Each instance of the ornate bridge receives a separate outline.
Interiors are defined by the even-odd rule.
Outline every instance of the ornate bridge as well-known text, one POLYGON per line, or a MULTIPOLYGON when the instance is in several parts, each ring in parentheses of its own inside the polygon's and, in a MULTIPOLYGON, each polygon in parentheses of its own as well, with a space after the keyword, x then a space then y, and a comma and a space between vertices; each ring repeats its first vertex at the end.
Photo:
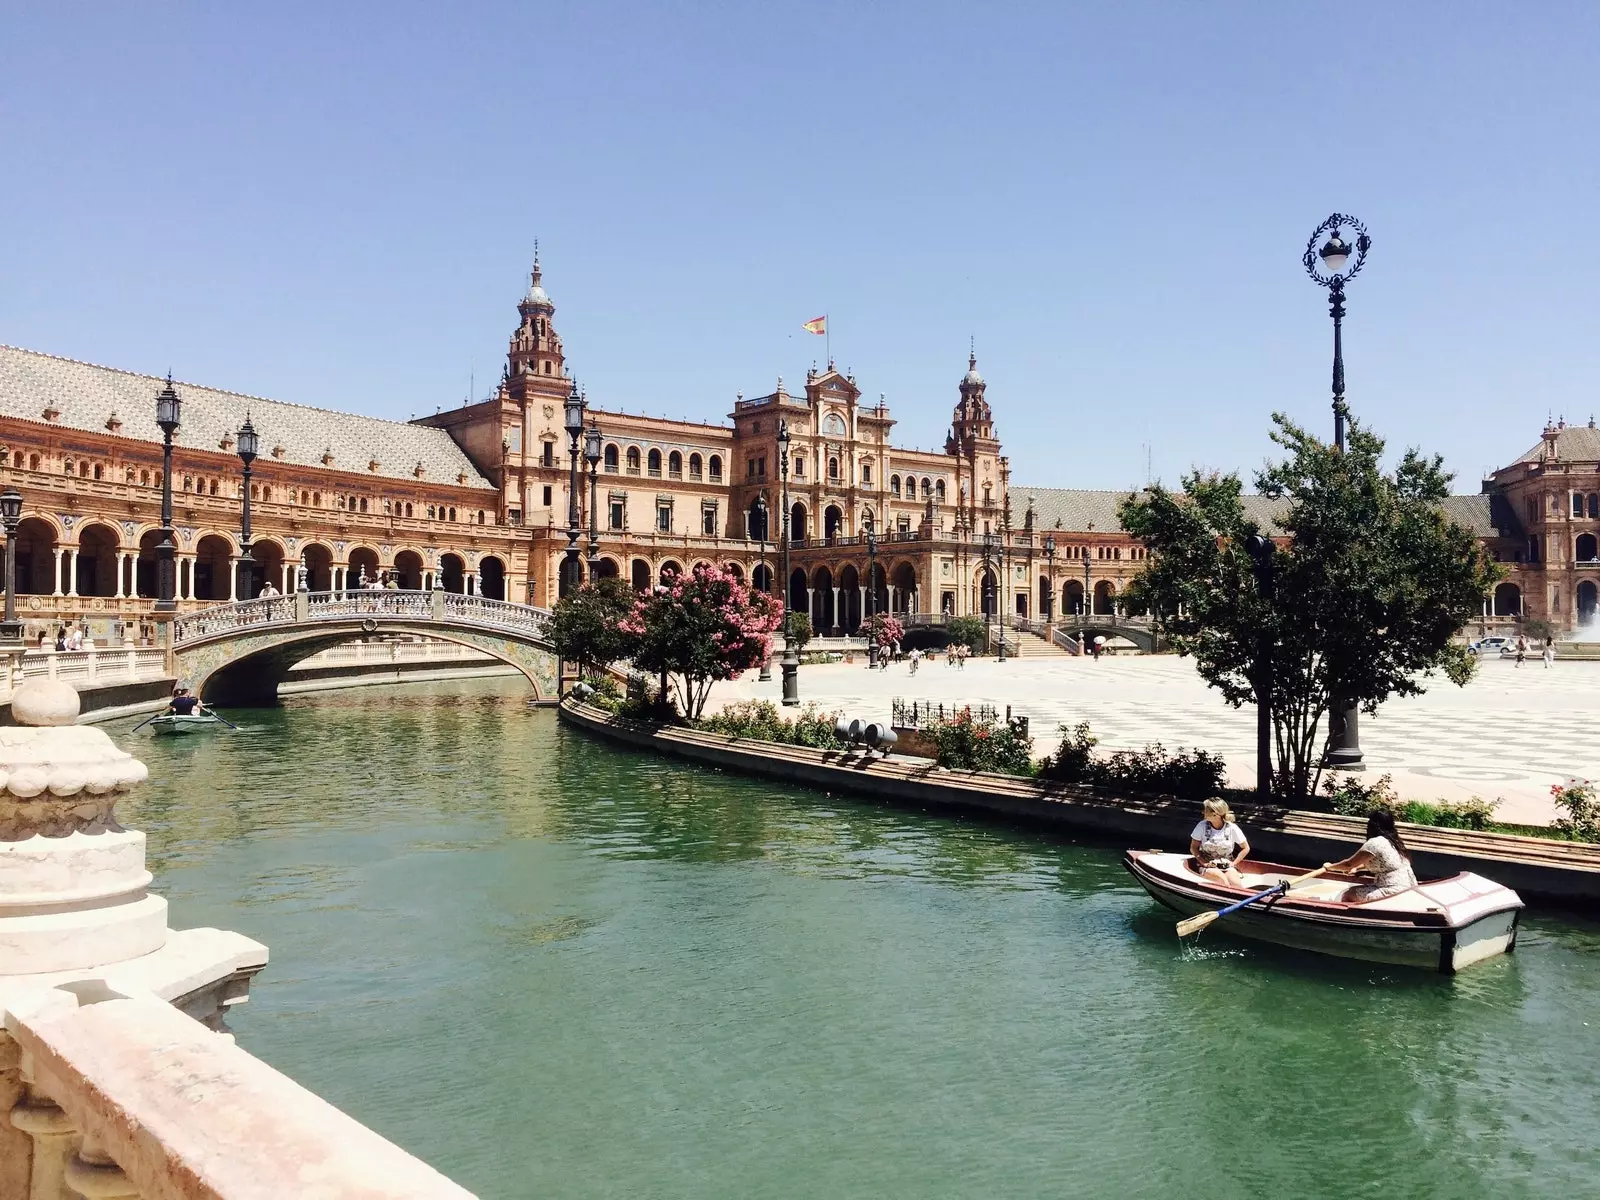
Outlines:
POLYGON ((548 610, 475 596, 436 591, 356 590, 332 592, 303 592, 211 607, 176 619, 173 623, 173 672, 207 701, 222 704, 274 704, 278 685, 296 662, 331 646, 379 634, 409 634, 447 641, 480 650, 519 669, 542 699, 557 695, 557 660, 545 635, 548 610))
MULTIPOLYGON (((1052 631, 1075 638, 1081 632, 1087 639, 1101 634, 1107 637, 1119 636, 1130 641, 1142 651, 1150 652, 1158 648, 1154 622, 1148 617, 1117 614, 1073 614, 1058 615, 1049 625, 1052 631)), ((1034 621, 1030 623, 1036 633, 1046 627, 1046 622, 1034 621)), ((1018 619, 1017 625, 1030 624, 1018 619)))

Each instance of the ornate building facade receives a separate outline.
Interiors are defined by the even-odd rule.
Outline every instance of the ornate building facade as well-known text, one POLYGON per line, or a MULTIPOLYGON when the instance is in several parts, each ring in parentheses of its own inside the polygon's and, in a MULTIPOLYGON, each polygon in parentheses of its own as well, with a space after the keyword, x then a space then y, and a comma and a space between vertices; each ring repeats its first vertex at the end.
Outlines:
MULTIPOLYGON (((1014 486, 976 355, 959 378, 943 453, 895 447, 893 414, 832 364, 808 372, 801 386, 736 398, 724 424, 671 421, 597 407, 584 410, 601 435, 595 470, 578 462, 579 576, 587 570, 592 495, 596 571, 645 588, 702 562, 728 566, 763 589, 784 590, 820 634, 855 632, 871 609, 905 614, 913 624, 964 614, 1031 618, 1114 613, 1145 552, 1119 526, 1115 509, 1127 493, 1014 486), (781 578, 785 517, 790 537, 789 577, 781 578)), ((269 584, 287 593, 300 584, 323 591, 389 575, 400 587, 438 587, 547 606, 561 593, 573 470, 563 408, 574 389, 538 261, 509 341, 504 377, 490 398, 404 424, 177 383, 184 410, 172 461, 181 609, 231 600, 269 584), (262 441, 251 481, 253 571, 239 572, 244 476, 235 438, 248 416, 262 441)), ((162 454, 153 401, 163 379, 0 346, 0 471, 25 497, 17 550, 19 613, 33 636, 81 619, 102 642, 148 637, 159 533, 162 454)), ((1511 576, 1486 603, 1485 619, 1530 613, 1565 628, 1594 615, 1600 578, 1600 434, 1555 425, 1534 450, 1491 478, 1480 495, 1452 498, 1452 514, 1477 531, 1511 576)))

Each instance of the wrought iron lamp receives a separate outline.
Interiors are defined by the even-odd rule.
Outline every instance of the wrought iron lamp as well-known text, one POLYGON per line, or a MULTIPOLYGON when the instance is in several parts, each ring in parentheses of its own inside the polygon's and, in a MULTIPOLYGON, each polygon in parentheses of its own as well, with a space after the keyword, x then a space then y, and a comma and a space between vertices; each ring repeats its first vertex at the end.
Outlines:
POLYGON ((592 584, 598 577, 599 566, 597 520, 597 488, 599 464, 602 454, 601 444, 602 436, 597 422, 591 420, 587 430, 584 456, 588 463, 590 491, 589 498, 588 563, 589 580, 592 584))
POLYGON ((786 421, 780 418, 777 435, 782 485, 783 584, 784 594, 784 653, 781 661, 782 683, 782 704, 786 706, 798 706, 798 653, 793 640, 790 575, 790 532, 791 517, 788 486, 790 436, 786 421))
POLYGON ((15 608, 16 538, 21 516, 23 499, 17 488, 8 486, 0 495, 0 521, 6 534, 4 620, 0 624, 0 643, 13 646, 22 645, 23 625, 16 619, 15 608))
POLYGON ((177 585, 175 533, 172 524, 172 453, 173 437, 181 422, 181 399, 174 390, 169 372, 165 386, 156 397, 156 420, 163 433, 163 449, 161 539, 157 547, 157 597, 152 612, 159 614, 175 614, 177 585))
POLYGON ((1054 586, 1053 563, 1057 548, 1056 542, 1052 534, 1047 534, 1042 541, 1047 560, 1047 576, 1048 584, 1045 594, 1045 609, 1044 616, 1047 628, 1046 632, 1047 640, 1050 635, 1050 627, 1053 623, 1054 603, 1054 586))
MULTIPOLYGON (((756 569, 752 571, 752 583, 755 583, 755 573, 761 569, 768 569, 768 585, 766 591, 770 595, 772 591, 772 571, 764 562, 765 550, 764 545, 768 531, 768 507, 764 496, 758 495, 752 506, 752 515, 751 520, 758 538, 758 563, 756 569)), ((763 656, 758 673, 758 681, 765 682, 771 680, 771 656, 770 651, 763 656)))
POLYGON ((570 469, 567 537, 568 541, 563 567, 563 578, 559 591, 563 596, 578 585, 581 571, 578 544, 581 531, 579 513, 579 439, 584 427, 585 398, 574 378, 564 405, 564 426, 570 439, 570 469))
MULTIPOLYGON (((1345 381, 1342 354, 1342 320, 1345 314, 1345 284, 1363 269, 1372 242, 1362 222, 1348 215, 1334 213, 1313 231, 1302 257, 1302 264, 1313 281, 1328 291, 1330 317, 1333 322, 1332 406, 1334 415, 1334 439, 1337 450, 1344 451, 1349 410, 1345 397, 1345 381), (1346 227, 1355 235, 1353 244, 1342 237, 1346 227)), ((1335 769, 1361 770, 1364 763, 1359 741, 1359 705, 1335 694, 1330 703, 1330 739, 1323 765, 1335 769)))
POLYGON ((868 650, 868 667, 875 668, 878 664, 880 651, 874 625, 876 613, 876 561, 877 545, 874 524, 869 514, 865 522, 865 534, 869 563, 868 586, 868 611, 867 622, 869 643, 868 650))
POLYGON ((251 513, 251 483, 252 465, 258 454, 259 445, 257 433, 248 415, 238 433, 237 454, 243 464, 241 549, 238 561, 238 591, 241 599, 248 600, 254 598, 254 563, 251 550, 252 542, 251 513))

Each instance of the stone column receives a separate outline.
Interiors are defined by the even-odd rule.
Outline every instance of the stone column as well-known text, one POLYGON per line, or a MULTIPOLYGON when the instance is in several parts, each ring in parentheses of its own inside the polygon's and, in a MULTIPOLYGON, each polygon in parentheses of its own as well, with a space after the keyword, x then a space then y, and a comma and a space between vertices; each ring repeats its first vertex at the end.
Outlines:
POLYGON ((464 594, 469 595, 477 595, 476 589, 477 571, 467 571, 464 575, 464 594))
POLYGON ((858 611, 859 617, 857 626, 858 630, 866 627, 866 623, 868 619, 868 610, 866 601, 867 589, 864 587, 859 587, 859 607, 858 611))
POLYGON ((27 1194, 30 1200, 57 1200, 65 1195, 67 1166, 72 1156, 72 1143, 77 1131, 70 1118, 64 1111, 41 1095, 31 1092, 31 1098, 18 1103, 10 1112, 10 1123, 33 1140, 30 1188, 27 1194))
POLYGON ((66 547, 64 551, 68 586, 65 594, 69 597, 77 597, 76 563, 77 551, 75 547, 66 547))
POLYGON ((63 595, 61 584, 62 570, 63 548, 58 546, 53 549, 54 559, 54 575, 52 596, 59 597, 63 595))
POLYGON ((843 623, 840 602, 841 589, 837 587, 832 588, 834 607, 834 616, 833 629, 836 635, 842 630, 843 623))
POLYGON ((125 597, 125 576, 128 556, 126 552, 118 550, 117 555, 117 584, 114 598, 120 599, 125 597))
POLYGON ((815 589, 807 585, 806 591, 807 595, 807 614, 808 620, 812 625, 814 634, 816 630, 817 616, 815 602, 815 589))
POLYGON ((292 573, 292 568, 290 562, 286 560, 282 565, 281 570, 282 580, 280 590, 284 595, 289 595, 294 591, 292 573))
POLYGON ((229 578, 228 601, 232 603, 239 601, 238 590, 238 577, 239 573, 237 569, 240 559, 236 556, 229 556, 228 562, 229 566, 229 578))

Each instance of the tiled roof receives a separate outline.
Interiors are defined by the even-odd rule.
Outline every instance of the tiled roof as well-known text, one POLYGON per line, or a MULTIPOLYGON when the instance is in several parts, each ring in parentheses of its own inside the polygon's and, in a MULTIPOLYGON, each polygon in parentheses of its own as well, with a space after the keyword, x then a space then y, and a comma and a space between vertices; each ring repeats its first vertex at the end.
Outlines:
MULTIPOLYGON (((446 431, 371 417, 313 408, 174 381, 182 403, 182 423, 174 441, 188 448, 220 452, 222 438, 235 436, 247 413, 260 436, 262 463, 277 461, 305 467, 416 481, 415 468, 421 462, 424 483, 454 485, 463 473, 468 487, 493 489, 446 431), (271 455, 274 446, 283 446, 282 457, 271 455), (329 465, 321 460, 330 450, 334 458, 329 465), (367 468, 373 459, 380 464, 375 472, 367 468)), ((166 381, 157 378, 0 345, 0 414, 45 425, 43 413, 48 405, 60 411, 54 426, 104 434, 113 411, 122 423, 119 436, 160 444, 162 437, 155 420, 155 397, 166 381)))
MULTIPOLYGON (((1073 532, 1120 532, 1122 528, 1117 513, 1122 502, 1135 493, 1131 491, 1040 488, 1011 484, 1012 522, 1019 522, 1030 498, 1034 501, 1035 529, 1043 531, 1057 529, 1073 532)), ((1274 519, 1280 502, 1247 493, 1242 499, 1246 513, 1267 528, 1276 528, 1274 519)))
MULTIPOLYGON (((1600 430, 1592 424, 1586 426, 1561 427, 1557 436, 1557 454, 1560 459, 1568 461, 1600 461, 1600 430)), ((1544 443, 1542 439, 1516 461, 1520 463, 1540 461, 1544 456, 1544 443)))
MULTIPOLYGON (((1034 505, 1036 530, 1046 532, 1055 529, 1071 532, 1122 532, 1117 514, 1119 506, 1132 492, 1126 491, 1037 488, 1014 484, 1011 488, 1013 522, 1018 522, 1031 498, 1034 505)), ((1492 506, 1493 497, 1485 493, 1448 497, 1443 505, 1448 516, 1480 537, 1513 536, 1517 533, 1506 505, 1492 506)), ((1246 514, 1267 529, 1278 531, 1276 517, 1285 503, 1251 493, 1241 497, 1246 514)))

